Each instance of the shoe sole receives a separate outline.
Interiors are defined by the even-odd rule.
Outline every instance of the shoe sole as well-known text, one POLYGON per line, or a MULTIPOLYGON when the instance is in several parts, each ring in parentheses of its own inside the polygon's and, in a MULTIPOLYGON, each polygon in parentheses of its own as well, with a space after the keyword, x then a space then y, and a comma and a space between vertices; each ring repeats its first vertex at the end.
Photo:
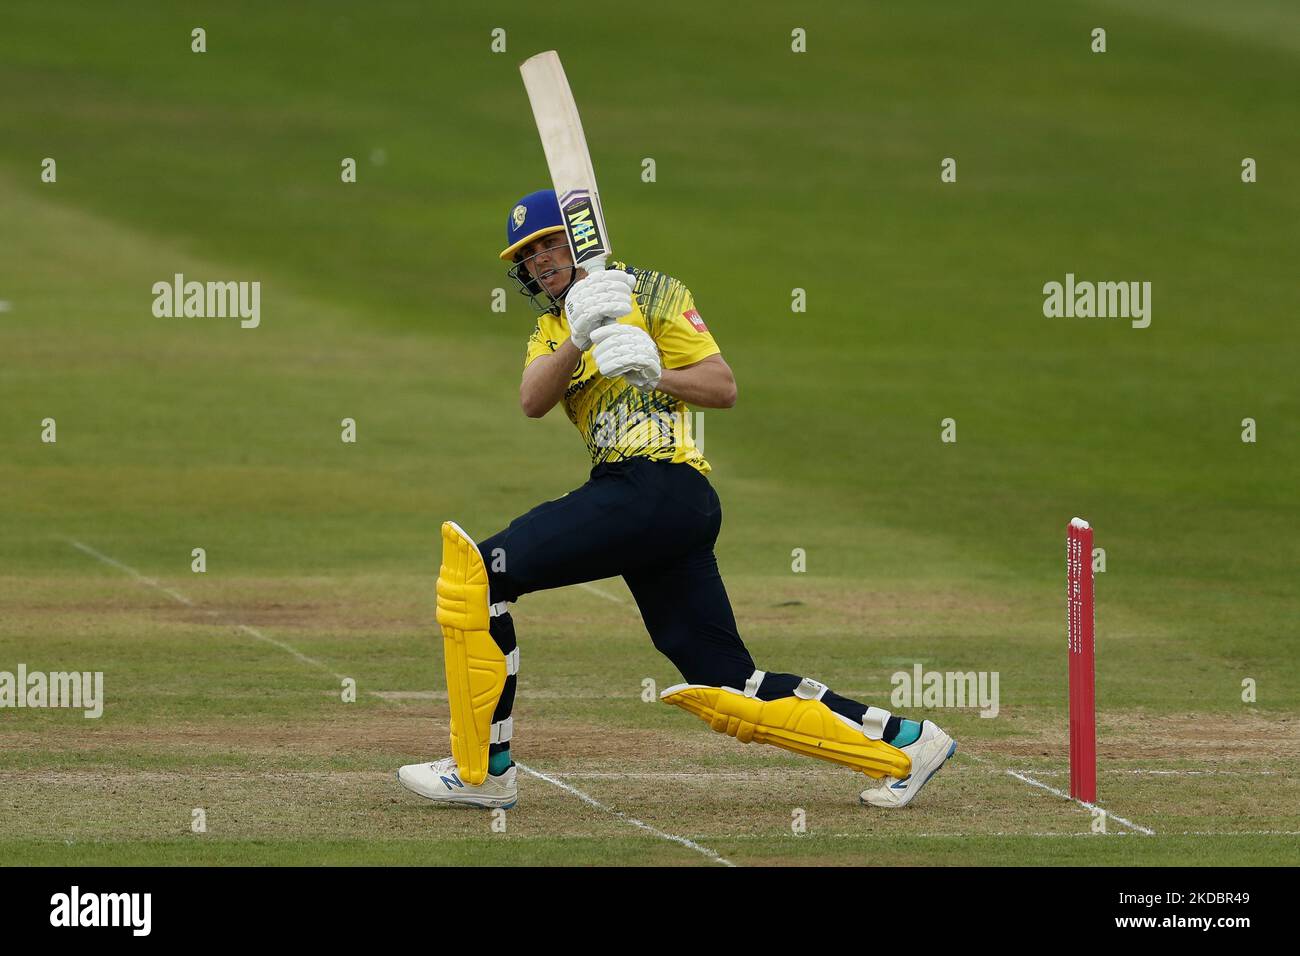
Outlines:
MULTIPOLYGON (((893 807, 875 807, 878 809, 891 809, 900 808, 909 804, 921 790, 927 785, 930 780, 955 754, 957 750, 957 741, 953 740, 944 758, 932 769, 915 789, 912 795, 906 803, 897 805, 893 807)), ((861 794, 858 803, 867 806, 876 806, 867 801, 861 794)))
POLYGON ((473 799, 457 799, 432 797, 410 786, 398 774, 397 779, 402 786, 409 791, 437 805, 444 806, 461 807, 471 809, 511 809, 517 805, 517 797, 506 804, 500 804, 494 801, 490 802, 480 802, 473 799))

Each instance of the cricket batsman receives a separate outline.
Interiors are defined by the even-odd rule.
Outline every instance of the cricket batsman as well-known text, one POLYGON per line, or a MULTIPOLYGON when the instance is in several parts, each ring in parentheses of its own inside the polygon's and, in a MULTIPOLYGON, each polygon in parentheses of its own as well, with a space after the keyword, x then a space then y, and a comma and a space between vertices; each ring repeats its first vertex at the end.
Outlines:
POLYGON ((719 498, 706 477, 711 468, 693 441, 688 406, 722 409, 735 405, 737 382, 685 285, 666 274, 617 262, 591 274, 575 266, 555 192, 541 189, 522 198, 507 216, 507 245, 499 256, 539 316, 526 351, 519 399, 525 415, 538 419, 560 402, 586 444, 594 465, 586 484, 517 518, 498 533, 477 542, 452 520, 441 525, 443 553, 437 584, 437 619, 443 634, 450 717, 451 757, 401 767, 397 777, 405 787, 440 804, 508 808, 517 802, 516 767, 511 758, 512 716, 520 653, 509 605, 523 594, 621 575, 633 595, 651 639, 686 681, 663 690, 660 697, 742 742, 758 741, 852 769, 883 782, 860 793, 861 803, 884 808, 905 807, 956 750, 956 742, 929 719, 918 722, 843 697, 813 678, 758 669, 740 636, 713 551, 723 518, 719 498))

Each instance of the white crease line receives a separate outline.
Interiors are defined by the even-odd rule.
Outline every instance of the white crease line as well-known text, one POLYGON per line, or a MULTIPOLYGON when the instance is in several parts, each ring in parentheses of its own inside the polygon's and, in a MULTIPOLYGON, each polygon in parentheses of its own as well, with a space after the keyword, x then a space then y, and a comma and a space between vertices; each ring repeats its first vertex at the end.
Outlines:
POLYGON ((598 588, 593 584, 585 582, 581 582, 578 586, 590 591, 607 600, 615 603, 626 604, 623 598, 606 592, 598 588))
POLYGON ((238 624, 237 629, 258 639, 273 645, 289 653, 300 661, 319 668, 331 674, 341 682, 345 680, 345 676, 332 671, 327 665, 320 661, 305 655, 292 646, 277 639, 269 637, 258 630, 248 625, 238 624))
POLYGON ((584 802, 638 828, 645 830, 662 839, 677 843, 702 854, 713 861, 729 868, 736 865, 720 856, 717 852, 702 846, 686 838, 665 832, 627 814, 605 805, 574 787, 556 778, 516 762, 517 766, 526 773, 552 784, 576 796, 584 802))
MULTIPOLYGON (((194 607, 194 602, 182 593, 161 584, 155 579, 147 577, 135 569, 104 554, 77 540, 64 537, 65 541, 84 553, 95 558, 128 574, 138 581, 165 593, 179 603, 189 607, 194 607)), ((345 675, 338 674, 321 661, 303 654, 289 644, 265 635, 257 629, 243 624, 234 624, 237 629, 255 638, 287 652, 303 663, 316 667, 330 674, 341 682, 347 679, 345 675)), ((217 616, 217 612, 209 609, 206 613, 211 616, 217 616)))
MULTIPOLYGON (((1108 769, 1098 769, 1099 773, 1142 775, 1164 775, 1183 776, 1212 775, 1284 775, 1277 771, 1259 770, 1187 770, 1131 769, 1112 768, 1108 769)), ((1026 770, 1040 776, 1064 776, 1067 770, 1026 770)))
POLYGON ((65 540, 81 551, 128 574, 140 582, 150 586, 167 594, 179 603, 188 606, 193 606, 193 602, 186 596, 161 584, 155 579, 145 576, 136 570, 108 556, 103 554, 75 539, 65 538, 65 540))
MULTIPOLYGON (((1155 835, 1155 831, 1136 825, 1114 814, 1102 807, 1077 800, 1069 795, 1007 768, 1004 772, 1025 782, 1048 791, 1086 809, 1101 809, 1105 811, 1108 817, 1123 825, 1132 827, 1146 835, 1155 835)), ((967 757, 983 764, 992 764, 993 762, 987 758, 967 750, 967 757)))
MULTIPOLYGON (((684 772, 658 771, 637 772, 625 771, 575 771, 555 774, 565 779, 616 779, 637 780, 718 779, 756 780, 768 777, 782 778, 791 776, 824 777, 828 778, 837 773, 836 769, 828 767, 824 770, 813 768, 760 767, 750 771, 706 771, 684 772)), ((980 773, 1001 776, 1008 772, 997 767, 978 768, 957 766, 952 768, 945 767, 945 771, 980 773)), ((1189 774, 1279 774, 1273 771, 1178 771, 1189 774)), ((1108 772, 1142 774, 1164 772, 1138 770, 1128 771, 1116 769, 1108 772)), ((400 692, 378 692, 387 695, 400 697, 411 696, 400 692)), ((1020 772, 1045 775, 1031 769, 1020 772)), ((573 699, 586 699, 581 696, 573 699)), ((442 699, 447 697, 443 692, 442 699)))
POLYGON ((1031 785, 1040 788, 1089 810, 1100 809, 1106 813, 1107 818, 1147 835, 1155 835, 1155 831, 1131 822, 1096 804, 1077 799, 1059 790, 1013 770, 1007 769, 1006 773, 1031 785))

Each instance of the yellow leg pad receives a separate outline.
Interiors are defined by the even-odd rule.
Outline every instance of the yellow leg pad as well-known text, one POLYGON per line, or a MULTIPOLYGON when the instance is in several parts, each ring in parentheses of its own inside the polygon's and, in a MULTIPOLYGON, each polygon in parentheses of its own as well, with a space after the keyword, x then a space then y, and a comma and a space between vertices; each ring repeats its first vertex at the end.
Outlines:
POLYGON ((437 621, 442 628, 446 674, 451 717, 451 748, 463 781, 474 786, 482 783, 487 777, 492 717, 505 685, 508 668, 506 658, 489 633, 489 590, 487 570, 475 542, 452 521, 442 523, 443 556, 437 583, 437 621))
POLYGON ((729 689, 696 685, 679 685, 663 692, 662 699, 700 717, 713 729, 746 743, 756 741, 845 766, 874 778, 889 776, 904 778, 911 772, 910 758, 902 751, 882 741, 870 739, 840 718, 821 701, 792 697, 763 701, 729 689))

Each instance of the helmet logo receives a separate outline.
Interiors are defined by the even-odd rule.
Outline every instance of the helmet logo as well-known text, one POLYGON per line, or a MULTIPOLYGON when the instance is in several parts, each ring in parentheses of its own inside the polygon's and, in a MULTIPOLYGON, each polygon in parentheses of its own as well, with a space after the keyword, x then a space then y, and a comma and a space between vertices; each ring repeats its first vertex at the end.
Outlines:
POLYGON ((527 210, 526 205, 520 204, 513 209, 512 218, 515 228, 518 229, 522 227, 526 218, 527 210))

